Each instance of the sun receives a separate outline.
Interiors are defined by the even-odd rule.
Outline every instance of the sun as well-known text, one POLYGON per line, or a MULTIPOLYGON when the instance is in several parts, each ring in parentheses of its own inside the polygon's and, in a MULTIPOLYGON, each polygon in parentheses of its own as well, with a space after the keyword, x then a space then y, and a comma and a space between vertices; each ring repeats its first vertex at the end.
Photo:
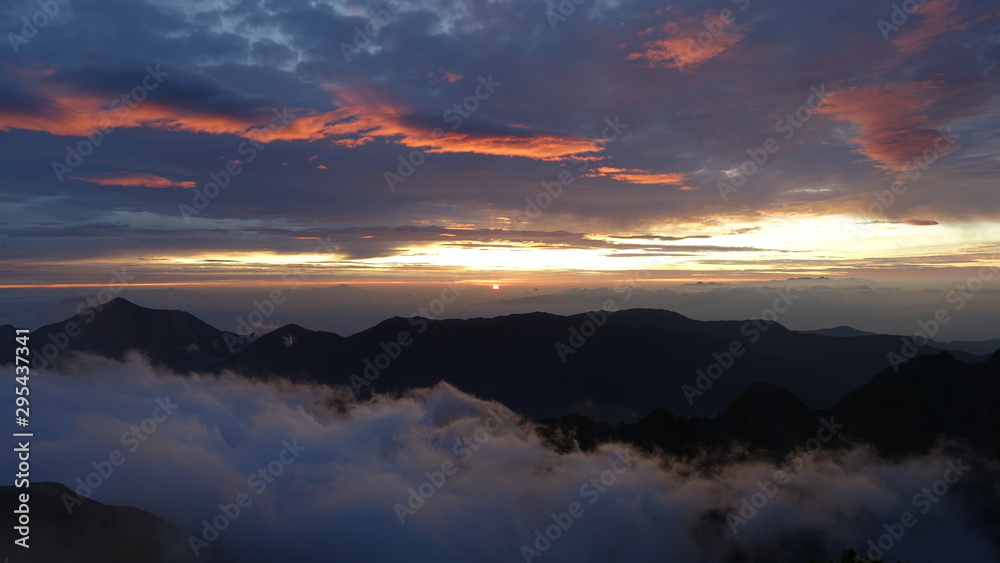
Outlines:
POLYGON ((492 287, 492 291, 493 289, 495 291, 500 290, 500 285, 496 284, 495 283, 492 287))

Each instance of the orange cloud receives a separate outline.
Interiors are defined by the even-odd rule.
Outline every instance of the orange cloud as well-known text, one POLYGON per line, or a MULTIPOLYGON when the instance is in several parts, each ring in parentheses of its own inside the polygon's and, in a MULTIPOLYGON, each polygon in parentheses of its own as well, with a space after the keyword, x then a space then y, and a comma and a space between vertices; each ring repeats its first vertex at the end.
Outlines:
POLYGON ((427 76, 431 81, 435 83, 446 81, 453 84, 463 78, 463 75, 443 68, 439 68, 440 75, 432 72, 427 76))
POLYGON ((928 48, 933 40, 946 32, 965 29, 969 27, 970 23, 962 21, 962 14, 954 0, 929 0, 920 7, 915 15, 923 18, 917 27, 902 31, 898 37, 893 40, 893 45, 901 52, 905 54, 913 54, 928 48))
MULTIPOLYGON (((647 170, 635 169, 627 169, 607 167, 598 167, 583 176, 596 177, 609 177, 615 180, 634 184, 657 185, 676 185, 681 184, 689 178, 688 175, 681 173, 669 173, 657 174, 647 170)), ((680 189, 694 189, 696 188, 683 187, 680 189)))
MULTIPOLYGON (((49 104, 44 113, 32 114, 0 110, 0 131, 7 131, 13 128, 45 132, 61 136, 79 136, 96 135, 98 131, 107 132, 116 128, 147 127, 155 129, 223 134, 240 134, 257 125, 253 119, 205 114, 193 111, 189 112, 161 105, 150 99, 131 107, 124 103, 111 102, 105 97, 69 92, 55 92, 45 101, 49 104)), ((36 95, 44 97, 46 93, 36 89, 36 95)))
POLYGON ((472 153, 497 156, 521 157, 539 160, 559 160, 603 150, 598 140, 569 134, 519 132, 502 134, 463 132, 439 129, 433 131, 411 119, 413 110, 368 89, 360 88, 350 89, 330 88, 334 101, 343 107, 327 112, 298 108, 284 108, 246 116, 218 115, 158 104, 152 94, 144 101, 132 104, 110 103, 106 98, 74 91, 68 86, 42 83, 42 78, 55 71, 31 69, 18 72, 47 104, 45 111, 31 114, 0 111, 0 132, 13 128, 46 132, 62 136, 84 136, 121 127, 143 127, 171 131, 236 135, 262 143, 298 140, 328 140, 337 147, 352 148, 373 142, 377 139, 393 140, 406 147, 419 148, 429 153, 472 153))
MULTIPOLYGON (((676 68, 683 71, 695 68, 704 62, 721 55, 741 41, 745 35, 745 27, 734 25, 735 15, 729 9, 718 12, 709 10, 700 18, 679 16, 663 25, 666 37, 644 43, 645 51, 626 55, 626 60, 645 59, 651 67, 676 68)), ((646 35, 650 32, 648 28, 638 35, 646 35)))
POLYGON ((269 142, 275 140, 311 140, 330 139, 334 145, 348 148, 364 145, 379 138, 390 139, 408 148, 421 149, 427 153, 471 153, 496 156, 522 157, 539 160, 562 160, 576 155, 601 151, 601 146, 597 140, 580 136, 543 133, 495 134, 452 131, 439 128, 432 130, 409 119, 413 113, 412 109, 369 90, 331 88, 331 95, 341 108, 327 113, 300 116, 283 129, 273 131, 262 129, 251 137, 260 142, 269 142))
POLYGON ((71 177, 74 179, 105 186, 135 186, 159 188, 171 187, 190 188, 196 188, 196 182, 192 181, 179 181, 171 180, 167 178, 147 173, 134 173, 123 172, 119 173, 110 173, 89 177, 71 177))
POLYGON ((917 226, 930 226, 939 224, 937 221, 925 219, 917 218, 903 219, 903 223, 910 225, 917 226))
POLYGON ((96 135, 98 131, 106 132, 115 128, 147 127, 175 131, 239 134, 251 128, 265 124, 273 115, 245 116, 219 115, 167 106, 155 100, 155 88, 147 91, 142 101, 126 96, 111 100, 106 96, 76 90, 70 85, 45 80, 56 72, 56 68, 24 68, 10 67, 6 69, 21 78, 44 104, 44 110, 34 113, 6 111, 0 107, 0 131, 7 131, 13 128, 45 132, 62 136, 79 136, 96 135))
POLYGON ((901 172, 914 167, 913 159, 921 157, 927 150, 936 149, 940 153, 949 152, 957 147, 952 142, 941 147, 941 141, 944 137, 937 131, 929 127, 929 119, 924 112, 934 103, 933 86, 930 82, 905 82, 878 86, 852 87, 831 92, 816 111, 821 114, 831 115, 838 120, 853 122, 857 127, 857 135, 850 139, 859 146, 857 151, 876 162, 878 167, 892 172, 901 172))

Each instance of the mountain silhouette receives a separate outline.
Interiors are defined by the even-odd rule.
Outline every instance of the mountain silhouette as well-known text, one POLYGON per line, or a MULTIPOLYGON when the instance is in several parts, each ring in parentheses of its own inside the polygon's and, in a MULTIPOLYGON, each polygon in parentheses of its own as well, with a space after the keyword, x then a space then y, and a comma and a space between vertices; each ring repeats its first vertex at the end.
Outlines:
POLYGON ((220 362, 218 368, 237 370, 246 375, 263 376, 278 374, 293 380, 312 379, 314 374, 321 374, 329 370, 331 366, 344 361, 349 349, 345 338, 335 333, 309 330, 295 324, 283 326, 265 334, 248 346, 243 346, 235 356, 230 356, 220 362), (233 361, 233 357, 239 357, 238 361, 233 361))
MULTIPOLYGON (((994 339, 982 341, 957 341, 943 342, 930 339, 927 344, 931 347, 946 351, 957 352, 958 357, 967 358, 967 355, 988 357, 995 351, 1000 348, 1000 339, 994 339)), ((850 337, 875 335, 876 333, 859 330, 849 326, 838 326, 832 328, 803 331, 799 332, 838 337, 850 337)))
POLYGON ((187 534, 158 516, 128 506, 111 506, 77 496, 66 486, 53 482, 34 482, 27 488, 0 486, 0 498, 4 506, 13 510, 20 505, 19 494, 29 493, 29 509, 30 523, 29 550, 15 545, 14 540, 20 537, 13 526, 4 526, 0 536, 3 546, 0 550, 0 556, 16 561, 92 563, 120 562, 125 563, 191 563, 196 562, 217 563, 223 560, 209 548, 203 551, 200 557, 195 557, 188 543, 187 534))
POLYGON ((906 363, 897 373, 890 369, 884 370, 867 383, 844 397, 833 409, 850 429, 846 434, 859 441, 878 445, 882 454, 896 456, 928 452, 940 438, 962 441, 994 457, 1000 456, 1000 350, 985 362, 971 365, 958 361, 948 352, 922 357, 906 363))
MULTIPOLYGON (((443 380, 475 396, 498 401, 527 416, 537 418, 576 414, 610 422, 636 422, 657 409, 688 416, 715 416, 723 413, 733 400, 759 382, 786 389, 811 409, 826 409, 889 366, 889 353, 900 354, 905 341, 899 336, 863 335, 847 338, 792 331, 777 323, 761 321, 698 321, 670 311, 640 309, 561 316, 543 312, 487 318, 437 320, 393 317, 350 337, 288 325, 251 340, 220 331, 186 312, 149 309, 119 298, 96 310, 39 329, 31 334, 32 358, 41 360, 58 347, 64 348, 52 361, 56 367, 74 350, 121 360, 130 349, 144 354, 151 362, 180 372, 229 370, 253 377, 277 377, 355 387, 361 397, 431 386, 443 380), (71 321, 79 327, 78 336, 66 336, 71 321)), ((913 355, 940 354, 940 350, 927 346, 913 349, 913 355)), ((954 352, 963 361, 976 361, 976 356, 954 352)))
POLYGON ((859 444, 869 444, 882 456, 893 458, 926 454, 944 441, 961 450, 972 450, 996 459, 1000 457, 1000 355, 999 350, 987 361, 975 364, 960 362, 947 352, 919 357, 903 365, 898 371, 886 369, 839 401, 830 409, 811 409, 786 390, 764 383, 757 383, 734 400, 722 414, 713 418, 676 416, 661 409, 656 409, 637 423, 612 426, 583 416, 568 416, 540 421, 539 432, 557 451, 590 450, 603 443, 624 441, 646 451, 689 457, 710 452, 727 452, 736 448, 749 448, 764 457, 779 456, 804 445, 828 423, 837 426, 836 438, 823 447, 841 448, 859 444))
POLYGON ((185 311, 150 309, 136 305, 122 298, 116 298, 104 305, 88 309, 65 321, 46 325, 32 332, 30 342, 33 365, 37 362, 59 366, 66 360, 66 351, 86 352, 118 360, 123 359, 127 352, 134 350, 142 353, 153 363, 180 371, 204 369, 229 355, 225 335, 237 340, 236 335, 222 332, 185 311))
POLYGON ((877 333, 861 330, 845 325, 836 326, 836 327, 803 331, 802 332, 813 334, 819 334, 827 336, 842 337, 868 336, 877 334, 877 333))

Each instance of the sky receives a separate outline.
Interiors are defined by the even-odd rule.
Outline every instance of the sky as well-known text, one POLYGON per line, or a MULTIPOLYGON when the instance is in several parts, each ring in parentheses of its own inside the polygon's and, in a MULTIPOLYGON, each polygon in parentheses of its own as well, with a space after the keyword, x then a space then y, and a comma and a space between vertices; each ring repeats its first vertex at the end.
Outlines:
MULTIPOLYGON (((995 185, 1000 165, 1000 10, 993 2, 965 0, 812 2, 737 0, 662 3, 638 1, 325 1, 33 0, 3 4, 5 44, 0 53, 0 299, 12 320, 51 321, 49 312, 25 313, 25 307, 93 294, 125 267, 135 291, 187 291, 202 300, 218 295, 265 295, 294 279, 310 289, 394 288, 381 304, 428 302, 404 297, 454 283, 502 292, 481 301, 611 287, 638 274, 651 292, 701 281, 740 284, 805 277, 828 277, 848 286, 897 287, 900 281, 924 280, 921 290, 943 292, 982 273, 1000 257, 1000 198, 995 185)), ((942 297, 912 307, 907 326, 942 297)))

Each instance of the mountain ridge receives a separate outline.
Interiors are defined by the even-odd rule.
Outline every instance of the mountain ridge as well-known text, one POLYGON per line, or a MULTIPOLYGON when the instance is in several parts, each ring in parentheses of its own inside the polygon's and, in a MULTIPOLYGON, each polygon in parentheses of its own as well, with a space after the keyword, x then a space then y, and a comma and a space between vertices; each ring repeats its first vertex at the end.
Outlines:
POLYGON ((1000 436, 995 432, 1000 426, 1000 354, 998 350, 989 361, 973 364, 960 362, 947 352, 919 357, 895 370, 887 368, 840 400, 831 409, 812 409, 788 391, 766 383, 757 383, 734 400, 722 414, 714 417, 680 417, 659 408, 635 423, 620 423, 614 426, 581 416, 568 416, 539 420, 539 433, 552 448, 564 453, 577 450, 591 451, 604 442, 625 442, 648 452, 692 458, 710 452, 725 456, 737 449, 747 449, 755 455, 772 458, 805 445, 813 435, 821 438, 822 427, 837 438, 821 447, 837 449, 868 443, 881 456, 895 459, 925 454, 943 445, 1000 459, 1000 436))
MULTIPOLYGON (((879 335, 842 338, 799 332, 765 321, 698 321, 674 312, 654 309, 630 309, 610 313, 599 311, 566 316, 537 312, 485 318, 435 320, 419 317, 391 317, 366 330, 346 337, 331 332, 315 331, 293 324, 250 339, 224 332, 183 311, 147 309, 119 297, 98 310, 42 327, 31 335, 33 360, 45 359, 58 343, 65 344, 53 365, 65 360, 64 351, 87 352, 119 360, 130 350, 137 350, 154 363, 181 373, 230 371, 258 378, 278 377, 354 387, 362 396, 429 386, 445 380, 466 392, 499 401, 532 418, 579 414, 610 421, 635 421, 658 407, 683 415, 706 416, 721 414, 735 398, 759 381, 785 388, 812 408, 826 409, 888 366, 887 354, 902 346, 899 337, 879 335), (72 321, 81 327, 79 336, 69 336, 65 329, 72 321)), ((916 355, 937 354, 941 350, 923 346, 916 355)))

